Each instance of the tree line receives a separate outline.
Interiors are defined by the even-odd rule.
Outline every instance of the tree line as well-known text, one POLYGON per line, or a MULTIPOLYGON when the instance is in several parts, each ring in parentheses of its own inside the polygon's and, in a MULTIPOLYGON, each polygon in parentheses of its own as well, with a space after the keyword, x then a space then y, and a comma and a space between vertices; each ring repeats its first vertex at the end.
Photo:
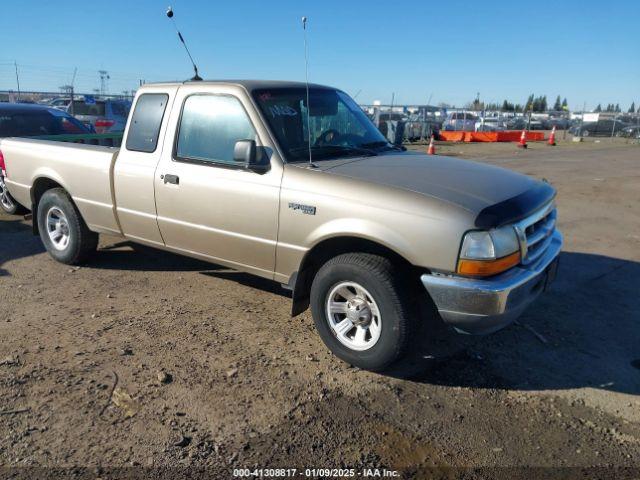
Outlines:
MULTIPOLYGON (((620 108, 619 104, 608 104, 605 109, 599 103, 594 111, 597 112, 606 112, 621 113, 622 109, 620 108)), ((640 113, 640 106, 636 111, 635 102, 633 102, 627 111, 627 113, 633 113, 635 112, 640 113)))
MULTIPOLYGON (((528 112, 569 111, 569 105, 566 97, 562 99, 560 95, 557 96, 553 105, 549 105, 546 95, 535 96, 531 93, 524 104, 512 103, 505 99, 502 104, 496 103, 486 103, 477 99, 464 105, 466 108, 478 111, 483 110, 511 112, 528 112)), ((608 104, 605 109, 599 103, 594 112, 623 112, 619 104, 608 104)), ((637 109, 634 101, 626 112, 629 113, 640 112, 640 105, 637 109)))

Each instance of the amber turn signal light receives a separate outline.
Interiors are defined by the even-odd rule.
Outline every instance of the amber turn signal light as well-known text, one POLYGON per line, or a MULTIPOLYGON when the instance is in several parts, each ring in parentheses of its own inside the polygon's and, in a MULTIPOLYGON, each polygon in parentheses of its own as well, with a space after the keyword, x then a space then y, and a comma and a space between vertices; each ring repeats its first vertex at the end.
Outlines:
POLYGON ((513 254, 494 260, 474 260, 460 259, 458 265, 458 273, 463 275, 476 276, 489 276, 501 273, 519 264, 521 259, 520 256, 520 252, 514 252, 513 254))

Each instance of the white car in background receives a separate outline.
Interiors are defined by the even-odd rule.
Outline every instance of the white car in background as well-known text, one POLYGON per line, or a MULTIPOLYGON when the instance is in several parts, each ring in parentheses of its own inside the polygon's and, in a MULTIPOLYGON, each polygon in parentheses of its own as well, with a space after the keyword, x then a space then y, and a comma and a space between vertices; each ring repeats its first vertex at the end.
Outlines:
POLYGON ((498 117, 479 117, 474 126, 476 132, 480 132, 484 131, 488 132, 501 131, 506 130, 506 122, 502 118, 498 117))
POLYGON ((71 100, 70 98, 57 98, 50 100, 46 105, 50 106, 50 107, 65 111, 69 105, 71 100))
POLYGON ((471 113, 463 112, 453 112, 448 114, 443 124, 443 129, 446 131, 474 131, 476 122, 479 118, 477 116, 471 113))
POLYGON ((131 104, 128 100, 111 99, 97 100, 91 97, 86 97, 83 99, 74 99, 73 104, 68 106, 66 111, 91 128, 95 129, 96 133, 103 134, 124 131, 131 104))

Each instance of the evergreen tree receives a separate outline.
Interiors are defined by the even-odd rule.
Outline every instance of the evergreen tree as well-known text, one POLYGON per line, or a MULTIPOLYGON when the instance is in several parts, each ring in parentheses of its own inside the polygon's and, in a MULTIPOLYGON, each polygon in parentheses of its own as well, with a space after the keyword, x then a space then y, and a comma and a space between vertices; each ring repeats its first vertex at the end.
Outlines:
POLYGON ((598 112, 596 113, 602 112, 602 109, 601 104, 598 104, 594 111, 594 112, 598 112))
POLYGON ((564 110, 568 110, 568 103, 566 97, 565 97, 562 102, 562 109, 564 110))
POLYGON ((628 111, 628 113, 634 113, 635 111, 635 102, 632 102, 632 103, 628 111))
POLYGON ((615 106, 615 110, 613 110, 617 113, 620 113, 621 112, 621 108, 620 108, 619 104, 616 104, 615 106))
POLYGON ((538 98, 536 97, 534 97, 528 107, 530 107, 527 109, 533 112, 537 111, 538 107, 538 98))
POLYGON ((553 109, 554 111, 558 111, 562 110, 562 106, 561 99, 560 95, 558 95, 554 104, 553 109))
POLYGON ((524 106, 522 107, 524 108, 523 112, 526 112, 533 109, 534 98, 534 94, 531 94, 528 98, 524 106))

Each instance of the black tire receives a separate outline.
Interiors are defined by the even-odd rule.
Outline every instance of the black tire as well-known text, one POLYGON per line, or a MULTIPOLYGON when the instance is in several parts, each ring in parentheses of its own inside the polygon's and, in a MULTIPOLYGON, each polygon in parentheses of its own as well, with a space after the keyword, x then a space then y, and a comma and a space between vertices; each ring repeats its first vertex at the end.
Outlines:
POLYGON ((11 215, 19 215, 27 213, 28 211, 18 203, 15 200, 9 193, 6 189, 6 186, 4 182, 4 178, 0 175, 0 208, 5 212, 11 215))
POLYGON ((90 231, 82 218, 80 213, 70 197, 63 188, 55 188, 45 192, 39 201, 37 215, 38 227, 41 239, 49 254, 56 260, 64 264, 75 265, 83 262, 92 253, 96 250, 98 243, 98 234, 90 231), (48 233, 47 214, 53 208, 59 209, 66 216, 67 229, 69 238, 66 246, 63 250, 56 248, 48 233))
POLYGON ((390 367, 406 353, 409 339, 415 328, 414 309, 412 305, 409 285, 405 285, 406 275, 389 260, 376 255, 360 253, 348 253, 333 258, 320 268, 313 281, 311 289, 311 305, 312 313, 317 330, 324 343, 337 357, 354 366, 371 371, 381 371, 390 367), (381 319, 381 331, 379 339, 371 348, 363 351, 356 351, 341 343, 330 326, 326 311, 326 302, 332 289, 342 282, 354 282, 360 285, 370 293, 378 307, 381 319))

